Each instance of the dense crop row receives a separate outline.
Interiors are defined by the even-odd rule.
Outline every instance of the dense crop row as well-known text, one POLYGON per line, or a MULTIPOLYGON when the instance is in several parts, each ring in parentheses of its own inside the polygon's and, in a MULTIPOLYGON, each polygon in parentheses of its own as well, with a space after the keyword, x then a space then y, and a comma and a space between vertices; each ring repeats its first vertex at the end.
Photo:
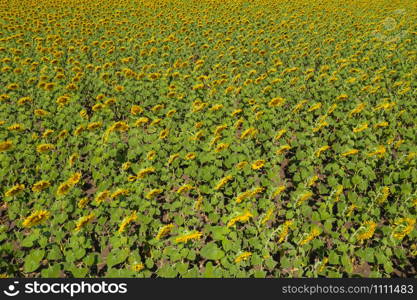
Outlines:
POLYGON ((98 1, 0 0, 0 272, 3 276, 82 277, 174 277, 271 277, 364 276, 369 277, 416 276, 417 254, 417 130, 416 126, 417 56, 417 5, 415 1, 269 0, 241 1, 189 0, 153 1, 103 0, 98 1))

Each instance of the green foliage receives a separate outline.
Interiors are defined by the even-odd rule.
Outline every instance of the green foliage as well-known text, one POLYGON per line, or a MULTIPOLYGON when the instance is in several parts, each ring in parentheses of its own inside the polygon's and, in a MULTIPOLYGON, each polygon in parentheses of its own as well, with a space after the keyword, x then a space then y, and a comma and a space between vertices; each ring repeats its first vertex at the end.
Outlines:
POLYGON ((254 277, 414 277, 417 251, 417 167, 416 100, 417 82, 416 24, 417 8, 414 1, 366 1, 308 0, 202 1, 170 0, 166 1, 112 0, 59 2, 55 1, 1 0, 0 32, 0 277, 254 277))

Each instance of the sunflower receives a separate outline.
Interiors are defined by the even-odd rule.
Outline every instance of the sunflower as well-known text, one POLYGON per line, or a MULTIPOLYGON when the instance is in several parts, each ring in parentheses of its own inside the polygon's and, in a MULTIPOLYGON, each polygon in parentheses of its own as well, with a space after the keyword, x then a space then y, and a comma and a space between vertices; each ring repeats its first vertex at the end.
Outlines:
POLYGON ((262 169, 265 164, 265 160, 256 160, 253 164, 252 162, 251 168, 252 166, 252 169, 257 170, 262 169))

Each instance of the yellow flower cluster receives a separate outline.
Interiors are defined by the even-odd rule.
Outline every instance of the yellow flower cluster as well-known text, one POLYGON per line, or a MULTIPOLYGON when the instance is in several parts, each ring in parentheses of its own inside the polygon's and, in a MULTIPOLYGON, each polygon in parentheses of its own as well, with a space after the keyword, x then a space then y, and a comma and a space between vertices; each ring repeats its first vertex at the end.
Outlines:
POLYGON ((5 192, 5 197, 12 197, 23 191, 25 189, 25 185, 23 184, 17 184, 5 192))
POLYGON ((220 189, 226 184, 233 179, 233 176, 229 175, 224 177, 223 177, 214 188, 214 190, 218 190, 220 189))
POLYGON ((83 228, 95 218, 95 217, 94 213, 89 213, 91 214, 82 217, 77 220, 75 230, 77 232, 81 230, 83 228))
POLYGON ((416 219, 414 218, 404 217, 406 218, 400 218, 394 223, 398 226, 394 229, 393 233, 393 237, 399 240, 401 240, 406 236, 410 234, 414 228, 416 223, 416 219))
POLYGON ((187 243, 188 241, 197 239, 201 238, 202 234, 202 232, 195 232, 193 233, 187 234, 180 236, 176 238, 175 237, 175 242, 178 243, 187 243))
POLYGON ((252 256, 252 253, 250 252, 244 252, 240 254, 235 258, 235 263, 238 263, 242 261, 246 260, 252 256))
POLYGON ((282 243, 286 238, 288 235, 290 227, 294 224, 294 221, 290 220, 286 220, 288 221, 285 221, 281 228, 281 233, 280 231, 278 243, 282 243))
POLYGON ((235 224, 239 222, 244 223, 248 221, 250 221, 248 220, 254 216, 249 212, 246 212, 233 218, 227 223, 227 227, 231 227, 235 225, 235 224))
POLYGON ((304 239, 300 241, 300 246, 307 244, 318 236, 320 235, 320 230, 319 232, 318 228, 314 227, 311 231, 304 239))
POLYGON ((159 240, 164 237, 168 235, 175 226, 173 224, 169 224, 167 225, 163 225, 165 226, 161 227, 156 236, 156 239, 159 240))
POLYGON ((23 221, 22 226, 28 228, 38 225, 44 222, 50 217, 50 213, 48 211, 44 210, 38 210, 36 211, 35 211, 23 221))
POLYGON ((375 222, 371 221, 366 221, 360 229, 360 233, 358 234, 357 239, 360 243, 363 243, 364 241, 369 239, 372 238, 377 227, 377 225, 375 222))
POLYGON ((131 223, 137 220, 138 218, 137 213, 135 210, 132 214, 124 218, 121 223, 119 227, 118 232, 120 233, 124 232, 127 226, 131 223))
POLYGON ((82 174, 78 172, 79 173, 74 173, 69 179, 61 184, 58 188, 56 194, 58 196, 62 196, 67 194, 71 189, 74 186, 80 181, 82 174))

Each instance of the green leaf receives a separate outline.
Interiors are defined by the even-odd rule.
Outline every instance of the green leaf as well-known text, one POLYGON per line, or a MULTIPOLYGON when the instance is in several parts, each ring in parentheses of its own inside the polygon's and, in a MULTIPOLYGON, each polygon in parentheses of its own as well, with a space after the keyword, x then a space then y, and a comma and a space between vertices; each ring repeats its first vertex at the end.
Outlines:
POLYGON ((23 267, 25 272, 33 272, 39 268, 40 266, 41 261, 43 258, 45 254, 45 250, 34 250, 27 256, 26 256, 24 261, 24 265, 23 267))
POLYGON ((89 270, 88 268, 78 268, 75 266, 73 266, 70 268, 69 269, 75 278, 85 278, 89 270))
POLYGON ((372 248, 366 248, 364 251, 364 255, 363 257, 366 262, 373 263, 374 261, 374 249, 372 248))
POLYGON ((329 264, 336 265, 340 264, 339 263, 339 255, 334 251, 330 251, 329 256, 329 264))
POLYGON ((107 266, 110 268, 115 265, 119 264, 125 261, 129 255, 129 249, 113 249, 109 254, 107 257, 107 266))
POLYGON ((31 235, 29 235, 25 238, 22 240, 21 245, 21 246, 29 248, 33 246, 35 239, 36 241, 36 235, 35 237, 32 233, 31 235))
POLYGON ((83 248, 79 248, 75 250, 74 251, 74 255, 76 260, 78 260, 85 256, 86 252, 87 251, 83 248))
POLYGON ((83 261, 87 266, 91 266, 96 262, 97 258, 97 254, 93 253, 88 254, 86 257, 84 257, 83 261))
POLYGON ((254 277, 257 278, 265 278, 266 276, 266 272, 262 270, 256 270, 254 273, 254 277))
POLYGON ((183 274, 185 274, 188 270, 188 263, 179 263, 176 265, 176 269, 178 273, 182 275, 183 274))
POLYGON ((56 278, 60 277, 61 271, 61 265, 59 264, 55 264, 46 269, 43 269, 41 272, 41 276, 44 278, 56 278))
POLYGON ((395 270, 394 269, 391 262, 387 261, 382 265, 384 266, 384 270, 388 273, 390 274, 391 273, 395 270))
POLYGON ((206 278, 213 278, 215 277, 214 272, 214 268, 212 262, 208 261, 210 262, 207 262, 205 266, 205 270, 203 274, 203 277, 206 278))
POLYGON ((57 260, 62 258, 62 255, 60 249, 59 250, 58 246, 54 245, 50 251, 48 252, 47 259, 50 260, 57 260))
POLYGON ((106 273, 106 277, 111 278, 125 278, 132 277, 134 273, 133 271, 126 269, 112 269, 112 268, 106 273))
POLYGON ((352 183, 356 185, 361 184, 359 183, 363 180, 362 179, 360 176, 356 175, 355 174, 352 178, 352 183))
POLYGON ((160 277, 169 278, 173 278, 177 276, 178 272, 175 267, 174 267, 170 265, 165 265, 159 269, 158 272, 157 272, 160 277))
POLYGON ((222 226, 213 226, 212 225, 211 230, 213 237, 213 239, 218 240, 223 240, 224 236, 230 232, 229 228, 222 226))
POLYGON ((201 256, 207 259, 214 260, 218 260, 222 258, 225 254, 222 250, 218 248, 217 244, 213 242, 210 242, 202 248, 200 252, 201 256))
POLYGON ((222 241, 222 245, 223 249, 227 252, 227 251, 231 250, 233 245, 232 242, 227 239, 223 239, 222 241))

